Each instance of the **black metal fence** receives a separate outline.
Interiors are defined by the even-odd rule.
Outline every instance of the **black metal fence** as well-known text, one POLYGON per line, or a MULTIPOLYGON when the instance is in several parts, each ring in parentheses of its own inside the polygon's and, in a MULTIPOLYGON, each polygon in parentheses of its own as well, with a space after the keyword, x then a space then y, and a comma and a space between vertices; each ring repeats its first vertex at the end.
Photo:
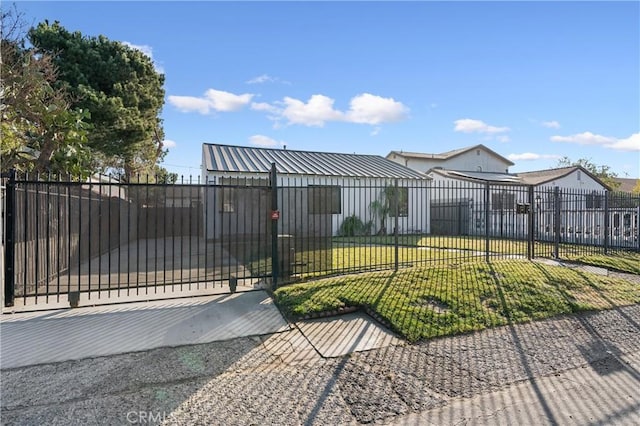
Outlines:
POLYGON ((124 183, 105 178, 86 181, 42 179, 31 175, 5 179, 4 212, 5 283, 4 306, 58 302, 71 304, 134 296, 174 297, 189 294, 246 290, 323 275, 441 263, 459 263, 474 259, 552 257, 564 258, 622 250, 640 250, 639 226, 640 196, 630 194, 475 182, 304 176, 210 176, 204 181, 182 180, 175 184, 159 184, 136 181, 124 183))

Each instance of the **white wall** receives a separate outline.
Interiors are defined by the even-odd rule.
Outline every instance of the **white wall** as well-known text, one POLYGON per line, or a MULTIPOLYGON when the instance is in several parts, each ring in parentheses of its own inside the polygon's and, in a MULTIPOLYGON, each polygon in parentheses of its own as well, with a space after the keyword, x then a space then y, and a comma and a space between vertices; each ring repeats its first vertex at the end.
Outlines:
MULTIPOLYGON (((279 233, 292 235, 302 232, 311 232, 308 227, 315 228, 326 227, 321 216, 308 214, 308 187, 312 185, 341 186, 341 206, 340 213, 330 215, 330 226, 332 234, 336 236, 345 218, 355 214, 365 223, 374 219, 374 213, 370 206, 374 200, 379 199, 381 191, 388 185, 394 185, 394 180, 363 178, 347 178, 320 176, 294 175, 278 175, 279 199, 280 220, 278 221, 279 233)), ((428 180, 406 180, 398 179, 398 186, 408 188, 408 216, 398 218, 398 229, 400 233, 429 233, 430 217, 429 219, 428 180)), ((225 213, 219 212, 219 208, 215 207, 214 195, 212 190, 207 197, 207 220, 208 238, 218 238, 224 230, 220 226, 215 226, 215 222, 222 223, 225 213)), ((221 176, 228 177, 228 174, 209 173, 207 183, 216 184, 221 176)), ((234 177, 247 178, 250 183, 251 178, 267 178, 267 174, 235 174, 234 177)), ((395 217, 388 217, 386 226, 389 233, 393 232, 395 217)), ((258 204, 270 209, 270 199, 258 204)), ((379 230, 380 220, 378 218, 371 232, 379 230)))
POLYGON ((426 172, 435 167, 440 167, 445 169, 465 171, 473 171, 496 172, 503 173, 508 172, 509 165, 494 155, 481 148, 477 148, 446 160, 439 160, 424 158, 407 158, 399 154, 392 154, 386 158, 405 166, 421 172, 426 172))

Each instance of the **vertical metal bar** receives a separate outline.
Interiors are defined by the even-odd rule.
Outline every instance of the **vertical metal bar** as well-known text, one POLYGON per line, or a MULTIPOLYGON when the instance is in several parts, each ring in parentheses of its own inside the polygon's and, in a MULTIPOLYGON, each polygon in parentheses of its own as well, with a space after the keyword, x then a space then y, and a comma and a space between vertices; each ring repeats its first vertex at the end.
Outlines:
POLYGON ((6 186, 5 205, 5 232, 4 269, 4 303, 5 307, 11 307, 14 305, 15 289, 15 232, 16 214, 15 210, 16 188, 16 171, 12 168, 9 172, 8 179, 6 186))
POLYGON ((102 177, 98 174, 98 254, 98 298, 102 297, 101 296, 101 288, 102 284, 101 280, 102 266, 102 255, 103 251, 102 234, 103 219, 102 208, 103 200, 102 181, 102 177))
MULTIPOLYGON (((278 259, 278 225, 277 220, 271 218, 271 229, 272 237, 271 235, 272 261, 272 288, 274 291, 277 287, 278 281, 278 268, 279 264, 278 259)), ((276 163, 272 163, 270 172, 271 188, 271 210, 272 214, 278 210, 278 196, 277 192, 278 188, 277 181, 277 176, 276 163)))
POLYGON ((56 185, 57 189, 56 194, 57 220, 56 222, 57 226, 56 255, 56 279, 57 283, 56 288, 56 301, 59 302, 60 300, 60 289, 61 267, 60 263, 62 251, 63 250, 62 246, 61 229, 62 228, 61 221, 61 199, 60 195, 61 181, 61 176, 58 172, 56 185))
MULTIPOLYGON (((166 200, 169 188, 166 181, 161 183, 159 182, 157 174, 155 177, 154 206, 155 215, 154 220, 154 266, 153 270, 154 276, 153 284, 154 294, 157 294, 158 280, 158 241, 160 237, 159 226, 158 227, 159 211, 158 204, 161 197, 164 201, 163 212, 166 207, 166 200), (159 195, 158 191, 162 191, 163 198, 159 195)), ((162 232, 163 242, 165 236, 162 232)))
POLYGON ((529 209, 527 218, 528 222, 528 235, 527 258, 530 260, 535 257, 534 236, 534 232, 535 226, 534 222, 536 215, 535 207, 534 202, 534 186, 529 184, 528 189, 528 199, 529 209))
POLYGON ((394 270, 398 272, 399 266, 399 244, 398 240, 399 210, 399 201, 400 197, 397 177, 394 181, 394 217, 395 215, 394 222, 394 270))
POLYGON ((89 300, 91 297, 91 283, 92 279, 91 270, 91 263, 92 259, 91 254, 92 234, 91 236, 92 230, 92 179, 90 176, 89 180, 88 203, 88 227, 87 240, 88 254, 87 258, 88 266, 88 293, 87 293, 89 300))
POLYGON ((190 191, 189 212, 191 216, 195 211, 196 229, 196 281, 196 286, 198 290, 200 287, 201 276, 200 273, 200 257, 201 253, 200 250, 201 244, 200 246, 201 223, 199 219, 200 218, 199 207, 201 199, 200 175, 197 178, 197 196, 196 209, 194 210, 192 206, 192 202, 191 197, 194 191, 192 190, 190 191))
MULTIPOLYGON (((28 265, 28 238, 29 218, 28 214, 29 210, 29 199, 28 184, 25 182, 23 187, 24 199, 24 217, 23 226, 24 228, 23 232, 24 240, 24 256, 23 261, 24 265, 23 288, 23 294, 24 300, 26 303, 27 295, 27 287, 28 265)), ((29 180, 28 173, 25 173, 25 181, 29 180)))
POLYGON ((66 263, 67 271, 67 293, 71 293, 71 271, 72 267, 71 246, 72 235, 71 228, 72 224, 71 209, 71 176, 67 175, 66 189, 67 201, 67 265, 66 263))
POLYGON ((490 222, 489 218, 490 212, 490 186, 489 182, 485 182, 484 194, 484 198, 485 232, 485 260, 489 263, 489 257, 490 245, 489 234, 490 222))
POLYGON ((39 218, 41 213, 40 210, 40 194, 39 189, 40 185, 39 183, 41 178, 39 173, 36 172, 34 198, 35 196, 34 225, 33 231, 34 240, 33 238, 34 248, 34 256, 33 263, 34 267, 35 301, 37 303, 39 292, 39 272, 40 266, 39 245, 40 238, 39 231, 40 223, 39 218))
POLYGON ((609 199, 609 191, 605 191, 604 198, 604 254, 607 255, 609 247, 610 222, 609 199))
MULTIPOLYGON (((189 270, 188 274, 189 280, 189 289, 191 289, 192 279, 192 222, 191 218, 190 209, 186 210, 189 214, 188 215, 188 228, 187 233, 188 231, 189 247, 189 257, 188 266, 189 270)), ((185 199, 184 195, 184 191, 185 187, 182 187, 181 194, 181 210, 185 209, 182 205, 185 199)), ((189 195, 192 187, 192 177, 190 174, 189 179, 189 185, 187 194, 189 195)))
MULTIPOLYGON (((131 178, 129 178, 127 187, 129 191, 129 195, 127 200, 127 251, 126 255, 127 261, 127 296, 131 295, 130 294, 130 290, 131 284, 130 274, 131 242, 131 216, 132 192, 132 185, 131 178)), ((136 246, 138 245, 138 241, 136 241, 136 246)))
MULTIPOLYGON (((111 240, 113 231, 112 222, 112 190, 111 179, 109 175, 108 180, 108 187, 109 195, 108 193, 107 220, 107 228, 109 231, 107 239, 107 275, 108 297, 110 296, 111 284, 111 240)), ((119 220, 118 223, 118 240, 120 235, 119 224, 119 220)), ((118 196, 120 191, 118 186, 118 196)))
MULTIPOLYGON (((46 229, 46 262, 45 266, 46 288, 46 301, 49 302, 49 295, 50 291, 49 287, 50 273, 51 240, 50 235, 51 222, 49 220, 45 223, 46 229)), ((46 199, 46 209, 47 213, 46 217, 50 219, 51 215, 51 174, 49 171, 47 180, 46 199)))
POLYGON ((561 232, 561 217, 560 194, 559 187, 555 185, 554 190, 554 201, 553 199, 554 207, 554 220, 553 218, 554 226, 554 258, 557 259, 559 258, 560 230, 561 232))
POLYGON ((202 206, 204 210, 203 214, 204 226, 204 278, 205 282, 204 284, 206 289, 208 279, 207 281, 208 249, 208 218, 209 196, 208 177, 209 176, 205 175, 203 184, 204 186, 202 190, 204 195, 203 199, 204 205, 202 206))
POLYGON ((149 213, 151 206, 149 191, 150 185, 149 179, 149 175, 147 172, 145 182, 145 247, 145 257, 144 261, 145 273, 145 278, 144 282, 145 288, 145 294, 148 294, 149 290, 149 253, 150 233, 149 228, 150 222, 149 217, 149 213))

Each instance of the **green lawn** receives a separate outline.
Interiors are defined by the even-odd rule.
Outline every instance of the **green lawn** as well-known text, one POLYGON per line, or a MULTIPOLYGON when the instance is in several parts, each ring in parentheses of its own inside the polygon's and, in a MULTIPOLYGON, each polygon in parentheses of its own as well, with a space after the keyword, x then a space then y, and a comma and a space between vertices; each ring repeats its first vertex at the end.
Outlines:
POLYGON ((286 315, 295 319, 309 314, 325 312, 348 306, 368 307, 390 324, 392 328, 410 341, 417 341, 434 337, 476 330, 494 326, 540 319, 566 313, 610 308, 620 305, 640 303, 640 288, 631 282, 585 273, 580 271, 517 260, 489 262, 471 262, 460 265, 433 265, 403 269, 397 272, 389 271, 367 273, 329 278, 280 288, 275 293, 275 301, 286 315))
POLYGON ((615 254, 603 255, 605 254, 583 255, 572 255, 568 256, 568 260, 590 265, 592 265, 622 272, 626 272, 636 274, 640 274, 640 253, 628 252, 616 252, 615 254))
MULTIPOLYGON (((450 236, 428 235, 398 235, 398 244, 402 246, 441 248, 463 250, 484 251, 486 246, 486 241, 484 236, 450 236)), ((497 253, 521 253, 526 254, 527 246, 527 241, 496 238, 489 238, 489 251, 497 253)), ((395 245, 395 237, 391 235, 373 236, 334 237, 333 241, 336 245, 345 244, 386 245, 395 245)))

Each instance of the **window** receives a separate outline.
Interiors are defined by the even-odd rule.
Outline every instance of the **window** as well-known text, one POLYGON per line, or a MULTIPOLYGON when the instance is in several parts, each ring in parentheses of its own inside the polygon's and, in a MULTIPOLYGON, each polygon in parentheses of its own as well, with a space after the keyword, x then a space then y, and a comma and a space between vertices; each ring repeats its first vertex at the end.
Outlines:
POLYGON ((595 191, 594 190, 591 194, 587 194, 586 197, 586 208, 589 209, 598 209, 602 208, 602 206, 603 196, 599 194, 595 191))
POLYGON ((337 214, 341 213, 341 186, 322 186, 310 185, 308 189, 308 210, 310 214, 337 214))
POLYGON ((221 212, 228 213, 232 213, 236 212, 237 204, 237 188, 229 187, 221 187, 220 200, 221 212))
POLYGON ((581 181, 581 172, 579 169, 577 172, 577 180, 580 181, 581 181))
POLYGON ((480 157, 481 153, 480 149, 477 149, 476 151, 478 157, 479 155, 480 157))
POLYGON ((482 167, 481 166, 477 166, 477 169, 475 169, 479 172, 482 172, 482 167))
POLYGON ((499 193, 492 193, 492 201, 491 206, 492 210, 514 210, 515 206, 515 194, 504 191, 499 193))
POLYGON ((218 194, 219 200, 220 212, 227 213, 234 213, 238 211, 238 193, 243 190, 244 187, 265 187, 269 185, 269 179, 265 178, 247 178, 223 177, 219 179, 220 191, 218 194))
POLYGON ((398 217, 407 217, 409 209, 408 200, 408 188, 398 187, 397 192, 394 190, 389 193, 389 197, 390 217, 395 217, 395 213, 396 193, 398 197, 398 217))

